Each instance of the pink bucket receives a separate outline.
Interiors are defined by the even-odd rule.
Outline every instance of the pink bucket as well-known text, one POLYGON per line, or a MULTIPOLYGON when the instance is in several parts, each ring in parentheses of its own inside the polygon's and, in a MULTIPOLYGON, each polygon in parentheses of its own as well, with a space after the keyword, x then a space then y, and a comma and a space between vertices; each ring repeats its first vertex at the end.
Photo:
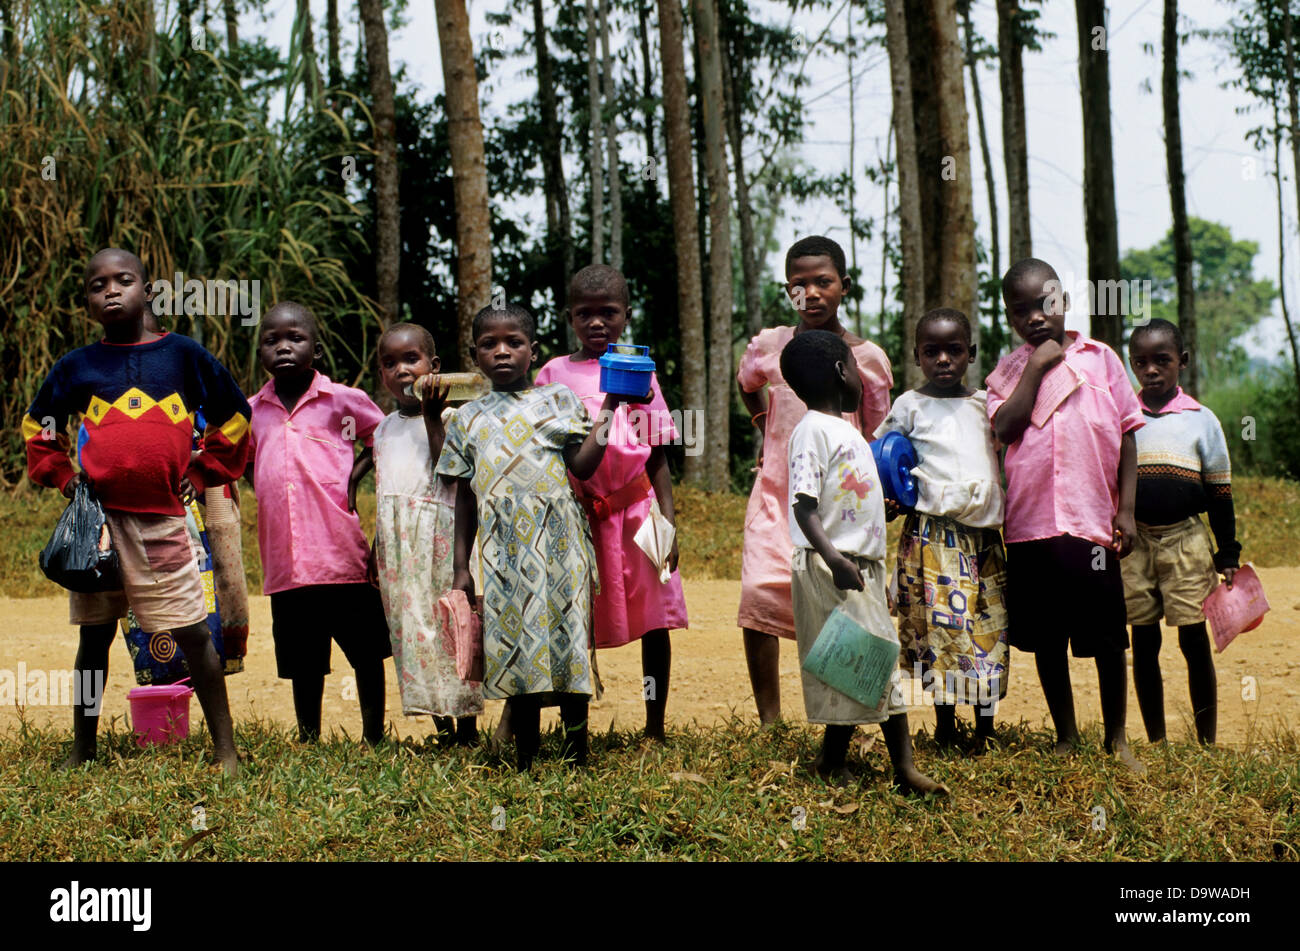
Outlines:
POLYGON ((129 691, 128 696, 137 744, 142 747, 149 745, 165 745, 187 738, 189 731, 189 699, 194 692, 191 687, 179 683, 165 686, 139 686, 129 691))

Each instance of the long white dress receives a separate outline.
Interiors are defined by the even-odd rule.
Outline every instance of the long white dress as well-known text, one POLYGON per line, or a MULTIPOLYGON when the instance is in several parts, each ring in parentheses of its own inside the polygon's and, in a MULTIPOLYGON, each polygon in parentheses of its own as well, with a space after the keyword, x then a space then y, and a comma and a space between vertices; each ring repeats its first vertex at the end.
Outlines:
POLYGON ((423 417, 406 418, 395 412, 386 417, 375 430, 374 441, 377 504, 376 521, 376 552, 381 595, 388 622, 404 715, 475 716, 483 712, 482 687, 458 679, 452 634, 438 623, 435 604, 451 588, 453 572, 455 492, 436 477, 423 417))

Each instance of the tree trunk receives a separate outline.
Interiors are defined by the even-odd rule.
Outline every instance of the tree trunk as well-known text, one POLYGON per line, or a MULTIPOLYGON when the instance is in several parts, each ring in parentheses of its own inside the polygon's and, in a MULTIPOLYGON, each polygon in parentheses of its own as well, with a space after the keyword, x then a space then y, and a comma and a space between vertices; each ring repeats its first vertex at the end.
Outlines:
POLYGON ((1272 105, 1274 122, 1274 166, 1278 215, 1278 227, 1279 247, 1278 251, 1279 273, 1279 295, 1281 310, 1293 359, 1293 372, 1296 382, 1297 409, 1300 409, 1300 349, 1290 315, 1285 288, 1286 281, 1285 254, 1286 239, 1284 194, 1281 177, 1281 144, 1283 133, 1279 115, 1279 92, 1275 79, 1273 85, 1272 105))
POLYGON ((891 181, 891 167, 892 150, 895 139, 895 123, 892 114, 886 140, 886 154, 880 165, 880 171, 883 181, 883 202, 881 240, 882 242, 878 341, 883 348, 886 335, 887 283, 889 259, 889 222, 891 211, 889 196, 891 181))
POLYGON ((302 46, 301 51, 305 72, 305 80, 309 101, 313 109, 319 108, 320 99, 320 82, 315 53, 314 37, 310 5, 309 0, 298 0, 298 13, 302 46))
POLYGON ((973 341, 978 344, 979 333, 977 287, 977 267, 974 230, 973 191, 968 130, 969 122, 963 77, 964 57, 957 22, 955 0, 931 0, 931 31, 937 82, 939 126, 943 155, 937 187, 941 200, 939 279, 940 288, 939 305, 957 309, 970 318, 973 341))
POLYGON ((707 459, 710 487, 723 491, 730 488, 730 454, 729 423, 732 388, 732 303, 730 209, 728 170, 725 155, 725 130, 724 97, 716 0, 693 0, 695 32, 703 71, 701 78, 701 103, 706 143, 706 163, 709 185, 709 254, 710 294, 709 317, 710 330, 707 459))
MULTIPOLYGON (((849 164, 848 187, 850 267, 855 283, 860 281, 857 257, 856 174, 856 100, 855 49, 853 33, 853 7, 851 2, 846 13, 846 35, 848 86, 849 164)), ((852 298, 855 335, 864 336, 861 302, 861 287, 856 287, 857 292, 852 298)), ((886 197, 886 217, 888 212, 888 183, 886 179, 885 189, 886 197)))
POLYGON ((456 215, 458 262, 457 278, 458 290, 457 313, 462 366, 472 371, 472 321, 475 314, 489 303, 491 295, 491 231, 483 131, 477 95, 478 89, 465 0, 434 0, 444 78, 456 215))
POLYGON ((1091 302, 1090 335, 1118 351, 1122 349, 1123 315, 1109 313, 1109 303, 1120 295, 1098 293, 1100 289, 1120 280, 1119 255, 1111 134, 1105 0, 1076 0, 1076 11, 1084 139, 1084 183, 1085 229, 1088 252, 1088 277, 1091 302))
POLYGON ((223 10, 226 28, 228 51, 234 51, 238 46, 238 14, 235 0, 223 0, 223 10))
POLYGON ((398 281, 400 258, 400 210, 398 173, 396 149, 394 92, 388 59, 386 30, 381 0, 359 0, 359 11, 366 34, 366 51, 375 141, 375 208, 377 237, 375 259, 378 297, 384 326, 399 321, 398 281))
MULTIPOLYGON (((743 129, 738 89, 742 78, 736 74, 735 59, 730 51, 728 42, 719 42, 719 51, 722 63, 727 131, 731 149, 735 180, 737 213, 740 227, 742 273, 744 282, 745 324, 749 336, 755 336, 762 328, 762 318, 759 279, 759 264, 755 245, 753 218, 743 156, 743 129)), ((730 34, 735 25, 734 19, 724 16, 729 40, 735 38, 730 34)))
POLYGON ((1162 43, 1163 47, 1162 86, 1167 171, 1173 223, 1172 232, 1178 299, 1178 321, 1186 349, 1193 355, 1188 367, 1185 380, 1187 392, 1194 397, 1199 396, 1199 381, 1193 269, 1193 258, 1186 205, 1180 117, 1178 61, 1177 0, 1164 0, 1162 43))
POLYGON ((918 151, 909 50, 910 43, 903 0, 886 0, 887 46, 890 64, 894 137, 897 160, 899 195, 898 227, 901 258, 900 275, 903 303, 903 343, 904 383, 909 390, 923 384, 924 378, 914 361, 909 358, 915 345, 916 328, 926 304, 926 261, 923 236, 918 151))
MULTIPOLYGON (((683 410, 704 419, 707 393, 701 284, 701 263, 695 217, 696 205, 692 166, 693 156, 684 58, 682 9, 679 0, 657 0, 663 92, 666 161, 677 265, 676 283, 681 341, 683 410)), ((706 475, 703 454, 686 454, 684 461, 684 482, 698 486, 704 484, 706 475)))
MULTIPOLYGON (((639 36, 643 66, 642 103, 643 107, 643 130, 645 138, 647 160, 654 161, 656 155, 654 117, 653 72, 648 20, 650 4, 648 0, 638 0, 637 8, 640 34, 639 36)), ((652 204, 657 198, 658 164, 657 161, 648 174, 643 174, 643 181, 647 198, 652 204)))
MULTIPOLYGON (((336 90, 342 87, 343 81, 343 76, 341 64, 338 6, 338 0, 328 0, 326 15, 327 39, 328 81, 331 88, 336 90)), ((338 110, 338 102, 335 98, 334 109, 338 110)))
POLYGON ((623 221, 621 181, 617 135, 618 115, 612 59, 610 53, 608 16, 609 0, 600 0, 600 23, 603 69, 603 103, 609 119, 605 123, 610 205, 610 265, 621 272, 623 265, 623 221))
MULTIPOLYGON (((557 313, 563 314, 566 308, 567 286, 575 267, 575 253, 571 227, 569 203, 564 173, 553 67, 547 44, 547 29, 544 22, 542 0, 532 0, 542 134, 541 146, 547 219, 548 246, 553 273, 552 288, 557 313)), ((576 349, 576 340, 571 325, 561 317, 561 322, 566 328, 570 349, 576 349)))
POLYGON ((600 84, 599 80, 600 64, 597 55, 597 31, 596 0, 586 0, 589 115, 589 165, 591 188, 591 264, 604 264, 604 218, 603 195, 604 189, 601 146, 602 129, 600 84))
MULTIPOLYGON (((970 73, 985 180, 990 220, 991 241, 990 254, 991 274, 996 278, 1001 278, 1000 239, 1000 230, 996 188, 992 166, 983 109, 974 42, 974 34, 968 4, 963 11, 967 63, 970 73)), ((991 302, 992 336, 995 341, 1000 338, 998 296, 995 291, 991 302)), ((976 309, 969 315, 974 333, 980 333, 975 328, 980 327, 979 316, 978 279, 976 285, 976 309)), ((988 362, 988 358, 996 357, 997 353, 985 352, 977 365, 977 375, 981 380, 985 374, 978 372, 978 367, 987 366, 990 371, 994 364, 988 362)))
POLYGON ((1018 0, 997 0, 999 65, 1002 108, 1002 139, 1009 203, 1009 245, 1010 261, 1015 262, 1032 256, 1027 158, 1027 143, 1022 55, 1023 49, 1017 20, 1020 13, 1018 0))
MULTIPOLYGON (((1300 95, 1295 57, 1294 23, 1290 3, 1284 1, 1283 10, 1284 72, 1288 94, 1288 109, 1290 128, 1290 141, 1292 153, 1298 220, 1300 220, 1300 95)), ((1296 358, 1297 390, 1300 391, 1300 358, 1296 358)), ((1283 281, 1284 271, 1279 269, 1279 286, 1283 281)), ((1292 338, 1293 350, 1295 344, 1292 338)))

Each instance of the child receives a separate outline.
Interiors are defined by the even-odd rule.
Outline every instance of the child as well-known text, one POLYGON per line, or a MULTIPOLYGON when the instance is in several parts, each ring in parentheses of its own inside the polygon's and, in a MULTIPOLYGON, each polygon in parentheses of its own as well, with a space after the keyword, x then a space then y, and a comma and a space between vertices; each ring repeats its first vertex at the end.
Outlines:
MULTIPOLYGON (((604 454, 603 426, 594 426, 584 406, 567 386, 555 384, 533 387, 528 373, 538 354, 534 319, 521 305, 509 304, 481 309, 472 322, 475 361, 494 386, 490 393, 461 407, 449 423, 437 474, 457 483, 454 584, 474 603, 474 584, 469 567, 470 550, 477 534, 483 567, 484 697, 506 700, 521 772, 529 768, 540 746, 540 706, 545 694, 557 694, 565 730, 565 754, 581 767, 587 760, 587 701, 593 690, 589 652, 592 585, 597 582, 589 526, 566 478, 565 468, 580 480, 592 478, 604 454)), ((620 398, 605 396, 601 413, 612 413, 620 398)))
POLYGON ((863 383, 861 404, 845 416, 864 435, 870 435, 886 416, 893 382, 888 359, 880 348, 849 333, 838 321, 838 305, 850 286, 843 249, 830 238, 815 236, 798 240, 786 253, 786 290, 800 316, 798 325, 764 329, 750 341, 737 373, 742 401, 762 435, 762 455, 746 513, 742 568, 742 591, 737 623, 741 626, 750 678, 761 723, 768 726, 780 717, 779 662, 779 637, 796 637, 791 605, 787 481, 787 445, 794 426, 806 414, 806 408, 788 387, 780 369, 780 353, 793 337, 815 328, 836 333, 851 349, 863 383), (766 406, 760 392, 765 385, 769 388, 766 406))
MULTIPOLYGON (((110 538, 121 563, 123 590, 93 594, 71 593, 70 620, 81 627, 75 682, 106 677, 109 650, 118 622, 130 608, 146 633, 169 633, 188 661, 191 678, 213 738, 215 756, 229 776, 239 769, 221 664, 213 646, 197 562, 185 520, 185 505, 209 486, 232 481, 243 468, 249 445, 249 406, 228 371, 200 345, 183 335, 146 331, 143 319, 153 297, 144 267, 136 255, 120 249, 104 249, 92 257, 85 271, 86 312, 103 326, 104 340, 68 353, 55 364, 22 423, 29 474, 37 484, 58 487, 69 498, 80 481, 90 482, 105 509, 110 538), (82 414, 86 436, 79 454, 83 471, 73 471, 64 430, 71 413, 82 414), (191 457, 191 413, 201 409, 212 423, 204 433, 201 452, 191 457)), ((74 741, 65 768, 94 759, 97 751, 98 697, 74 705, 74 741)))
MULTIPOLYGON (((627 409, 616 411, 609 425, 607 453, 593 477, 574 486, 589 518, 602 586, 593 606, 596 648, 613 648, 640 638, 646 718, 645 736, 652 741, 664 741, 671 652, 668 628, 686 628, 687 616, 680 580, 676 572, 678 553, 675 539, 669 556, 670 578, 661 584, 658 569, 633 540, 656 502, 667 520, 675 521, 671 479, 663 446, 678 437, 656 379, 651 377, 651 401, 634 422, 627 409)), ((569 287, 568 317, 581 348, 570 356, 554 358, 538 372, 534 384, 564 383, 580 397, 589 413, 598 415, 602 400, 598 359, 609 344, 617 342, 626 325, 629 298, 626 280, 618 270, 605 265, 593 265, 576 272, 569 287)))
POLYGON ((1122 562, 1128 622, 1132 625, 1134 684, 1149 740, 1156 743, 1166 736, 1160 665, 1161 617, 1178 628, 1180 648, 1188 664, 1189 686, 1198 741, 1211 745, 1216 741, 1217 684, 1202 604, 1217 583, 1216 570, 1231 588, 1242 546, 1235 539, 1235 519, 1230 480, 1230 461, 1224 433, 1215 415, 1179 388, 1179 371, 1190 363, 1179 329, 1167 320, 1155 319, 1133 331, 1129 343, 1130 364, 1140 384, 1140 400, 1146 425, 1137 433, 1136 537, 1132 554, 1122 562), (1206 529, 1198 516, 1207 510, 1219 552, 1213 553, 1206 529))
MULTIPOLYGON (((792 544, 792 600, 800 662, 804 661, 832 611, 838 606, 873 633, 898 641, 886 600, 884 506, 871 451, 858 429, 840 416, 861 406, 863 385, 847 344, 838 335, 813 329, 794 338, 780 354, 781 375, 808 410, 789 438, 789 521, 792 544)), ((841 782, 848 777, 844 762, 855 724, 881 723, 894 771, 894 780, 900 791, 947 794, 949 789, 915 769, 907 717, 898 686, 899 674, 896 670, 876 709, 865 707, 804 671, 801 675, 808 721, 827 724, 823 745, 815 765, 819 775, 841 782)))
POLYGON ((1010 325, 1027 343, 1002 359, 988 379, 988 413, 996 438, 1005 445, 1006 499, 1007 601, 1011 645, 1034 654, 1036 666, 1057 734, 1056 753, 1069 753, 1079 741, 1066 651, 1068 643, 1075 656, 1096 658, 1106 749, 1136 773, 1146 772, 1128 748, 1125 731, 1127 693, 1125 655, 1128 645, 1122 580, 1117 560, 1130 552, 1136 531, 1133 514, 1136 468, 1135 430, 1143 425, 1140 409, 1120 360, 1108 347, 1064 328, 1069 301, 1052 266, 1031 257, 1015 263, 1003 277, 1002 290, 1010 325), (1040 396, 1040 385, 1054 368, 1059 371, 1040 396))
POLYGON ((434 476, 445 437, 443 414, 446 391, 408 395, 404 390, 424 375, 438 372, 440 363, 430 331, 409 322, 391 325, 379 339, 378 356, 382 382, 398 403, 398 410, 384 418, 374 433, 373 465, 376 475, 376 543, 372 553, 388 623, 404 715, 432 715, 441 745, 471 745, 477 738, 477 717, 483 709, 481 688, 458 678, 452 635, 439 624, 434 605, 452 587, 455 507, 455 489, 434 476))
POLYGON ((252 443, 250 464, 258 505, 258 540, 264 572, 264 592, 270 596, 278 677, 291 680, 300 742, 313 742, 320 737, 324 677, 330 672, 331 634, 354 669, 365 742, 375 746, 384 736, 384 659, 391 654, 380 595, 367 579, 368 546, 355 511, 354 442, 361 439, 369 455, 373 432, 384 415, 363 391, 335 383, 312 365, 323 356, 315 315, 303 305, 283 301, 262 318, 258 355, 271 378, 252 399, 252 443))
POLYGON ((893 431, 909 436, 919 461, 912 471, 919 492, 915 510, 907 515, 898 546, 897 577, 901 661, 933 692, 937 725, 935 740, 943 747, 957 744, 956 703, 976 705, 976 745, 982 750, 992 738, 996 701, 1006 696, 1009 661, 1004 586, 1005 554, 1000 533, 1005 505, 997 458, 986 410, 986 392, 965 386, 963 376, 976 354, 968 318, 958 310, 943 308, 928 311, 917 324, 914 356, 928 382, 899 396, 876 436, 893 431))

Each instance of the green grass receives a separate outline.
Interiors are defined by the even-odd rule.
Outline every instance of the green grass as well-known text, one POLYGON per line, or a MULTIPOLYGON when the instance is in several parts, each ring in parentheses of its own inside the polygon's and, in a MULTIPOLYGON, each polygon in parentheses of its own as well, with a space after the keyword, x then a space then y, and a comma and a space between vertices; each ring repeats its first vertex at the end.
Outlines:
MULTIPOLYGON (((687 579, 739 579, 746 496, 731 493, 713 494, 678 486, 674 491, 680 529, 680 573, 687 579)), ((1263 567, 1300 565, 1300 483, 1276 478, 1240 477, 1234 480, 1238 537, 1243 545, 1243 558, 1263 567)), ((66 503, 56 491, 30 491, 0 495, 0 523, 5 527, 5 544, 0 547, 0 596, 25 597, 58 595, 63 591, 42 576, 36 559, 66 503)), ((250 593, 261 592, 261 572, 256 537, 256 505, 253 493, 241 483, 244 558, 250 593)), ((375 503, 372 487, 358 494, 358 507, 364 527, 373 527, 375 503)), ((891 552, 896 542, 901 520, 890 523, 888 538, 891 552)))
POLYGON ((312 748, 298 747, 284 730, 257 723, 240 725, 236 739, 249 760, 240 779, 224 781, 208 763, 205 737, 194 736, 175 747, 140 751, 119 722, 100 736, 100 762, 66 773, 49 769, 65 754, 69 738, 64 730, 14 729, 0 736, 0 860, 495 860, 1136 860, 1300 860, 1300 759, 1296 735, 1287 732, 1246 753, 1178 744, 1136 750, 1151 770, 1144 780, 1133 779, 1100 751, 1095 733, 1077 756, 1063 760, 1045 752, 1049 737, 1020 725, 1005 728, 1006 750, 976 759, 936 752, 924 734, 918 741, 917 763, 956 791, 952 801, 904 799, 888 787, 888 763, 878 729, 867 728, 872 747, 849 756, 856 782, 840 790, 823 784, 807 772, 820 734, 786 723, 768 733, 735 719, 723 729, 674 731, 667 747, 642 751, 629 733, 594 736, 591 768, 578 771, 554 761, 559 738, 547 736, 539 765, 526 777, 483 748, 449 753, 408 741, 370 751, 351 738, 333 737, 312 748), (211 834, 192 843, 192 808, 202 804, 211 834))

